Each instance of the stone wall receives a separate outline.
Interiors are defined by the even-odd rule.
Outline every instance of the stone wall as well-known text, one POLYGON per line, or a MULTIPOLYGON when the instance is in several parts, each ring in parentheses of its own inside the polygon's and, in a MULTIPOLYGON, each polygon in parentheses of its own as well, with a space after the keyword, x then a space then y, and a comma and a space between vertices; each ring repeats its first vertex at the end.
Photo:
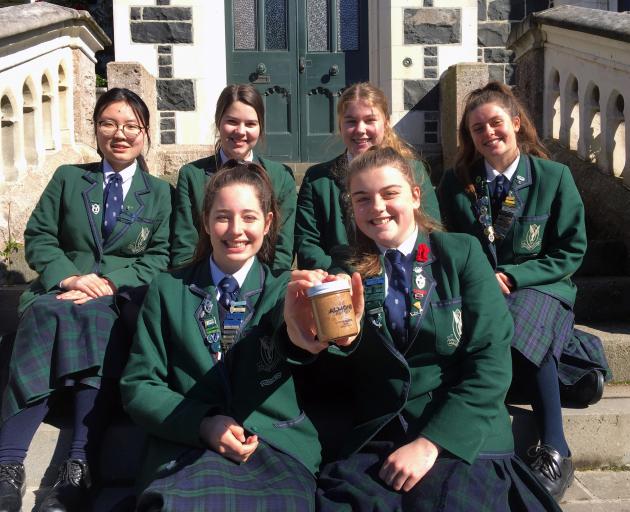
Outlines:
POLYGON ((155 140, 164 145, 184 144, 189 145, 202 145, 214 143, 214 128, 212 122, 216 98, 226 83, 226 67, 224 2, 200 0, 113 0, 113 7, 116 38, 116 54, 118 60, 139 62, 156 78, 158 121, 155 140))

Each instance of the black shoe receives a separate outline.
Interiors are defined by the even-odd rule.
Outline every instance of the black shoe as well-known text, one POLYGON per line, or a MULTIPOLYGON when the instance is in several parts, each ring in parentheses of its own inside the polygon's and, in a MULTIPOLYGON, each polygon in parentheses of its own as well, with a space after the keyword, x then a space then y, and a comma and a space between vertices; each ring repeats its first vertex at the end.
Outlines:
POLYGON ((560 392, 563 405, 582 407, 586 407, 595 404, 602 398, 604 387, 604 374, 599 370, 593 369, 574 384, 570 385, 560 385, 560 392))
POLYGON ((22 498, 25 493, 25 474, 24 465, 20 463, 4 463, 0 465, 0 512, 20 512, 22 503, 22 498))
POLYGON ((59 469, 59 473, 55 482, 41 503, 39 510, 41 512, 84 512, 89 510, 88 499, 88 493, 91 486, 91 481, 89 467, 85 461, 77 459, 69 459, 62 463, 59 469))
POLYGON ((571 456, 563 457, 555 449, 548 445, 540 445, 529 448, 528 455, 532 455, 534 459, 530 466, 533 473, 539 481, 554 498, 558 502, 560 502, 567 488, 572 484, 574 477, 574 469, 571 456))

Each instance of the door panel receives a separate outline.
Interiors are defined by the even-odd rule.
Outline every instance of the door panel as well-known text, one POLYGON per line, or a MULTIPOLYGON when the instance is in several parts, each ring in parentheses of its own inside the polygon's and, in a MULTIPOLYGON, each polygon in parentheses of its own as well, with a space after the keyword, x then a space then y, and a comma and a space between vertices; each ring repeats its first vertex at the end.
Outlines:
POLYGON ((297 50, 297 27, 289 20, 294 20, 297 14, 295 2, 288 0, 226 0, 227 75, 229 83, 251 83, 262 94, 265 105, 265 141, 256 147, 260 152, 280 161, 292 161, 299 160, 298 96, 294 93, 298 86, 298 79, 295 67, 297 50))
POLYGON ((226 0, 228 79, 230 83, 252 83, 263 95, 266 111, 266 142, 257 149, 276 160, 317 162, 332 158, 344 148, 336 136, 336 107, 339 96, 346 84, 368 79, 367 28, 367 6, 359 0, 226 0))

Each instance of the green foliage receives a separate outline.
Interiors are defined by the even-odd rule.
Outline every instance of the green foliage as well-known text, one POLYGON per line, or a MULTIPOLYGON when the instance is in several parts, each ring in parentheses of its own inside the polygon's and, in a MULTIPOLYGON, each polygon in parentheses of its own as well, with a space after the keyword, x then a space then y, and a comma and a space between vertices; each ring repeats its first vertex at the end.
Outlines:
POLYGON ((98 74, 96 74, 96 87, 107 87, 107 79, 102 76, 98 74))
POLYGON ((0 252, 0 260, 8 266, 9 266, 13 263, 12 256, 17 253, 20 247, 20 244, 12 238, 8 238, 5 243, 4 248, 0 252))

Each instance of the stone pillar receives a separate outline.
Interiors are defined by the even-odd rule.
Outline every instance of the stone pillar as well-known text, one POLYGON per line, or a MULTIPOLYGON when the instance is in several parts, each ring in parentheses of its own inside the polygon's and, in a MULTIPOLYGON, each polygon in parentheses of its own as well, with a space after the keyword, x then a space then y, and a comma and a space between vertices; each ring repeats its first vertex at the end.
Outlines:
POLYGON ((529 18, 514 27, 508 42, 508 48, 514 51, 515 55, 516 71, 514 81, 516 94, 526 107, 539 135, 543 136, 543 130, 545 91, 545 85, 546 81, 544 61, 544 34, 534 20, 529 18))
POLYGON ((111 62, 107 64, 107 70, 108 88, 120 87, 129 89, 140 96, 146 104, 149 110, 150 116, 150 124, 149 128, 151 136, 153 151, 147 152, 145 149, 145 157, 151 170, 155 169, 156 148, 159 144, 158 116, 157 101, 156 78, 152 75, 138 62, 111 62))
POLYGON ((96 147, 92 117, 96 99, 95 86, 96 88, 96 76, 93 61, 80 49, 72 49, 73 71, 74 91, 73 98, 73 109, 75 136, 76 143, 82 143, 92 147, 96 147))
POLYGON ((478 63, 461 63, 450 66, 442 76, 440 82, 441 137, 443 153, 443 168, 448 169, 452 167, 458 144, 458 127, 463 111, 465 98, 472 90, 484 86, 489 80, 488 64, 478 63))

